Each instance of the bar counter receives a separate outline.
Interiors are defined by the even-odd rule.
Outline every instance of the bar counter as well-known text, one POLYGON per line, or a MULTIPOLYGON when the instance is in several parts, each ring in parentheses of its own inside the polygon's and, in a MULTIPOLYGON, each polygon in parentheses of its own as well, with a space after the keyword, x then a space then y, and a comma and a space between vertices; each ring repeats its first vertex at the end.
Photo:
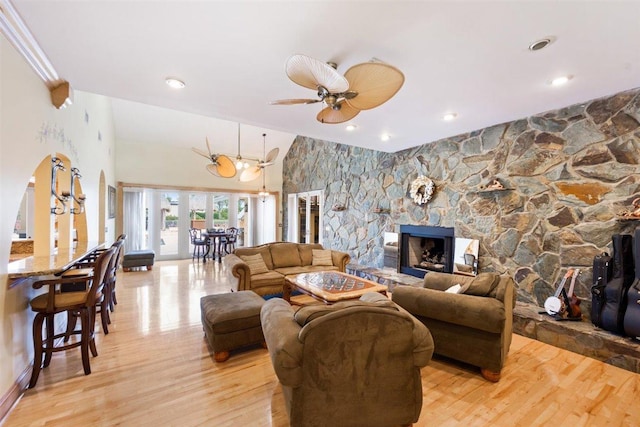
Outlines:
POLYGON ((94 250, 105 246, 105 243, 91 242, 86 243, 78 243, 75 248, 65 249, 56 249, 54 253, 49 256, 30 256, 10 262, 8 266, 8 279, 7 281, 9 289, 17 285, 32 277, 60 273, 71 267, 76 262, 94 250))

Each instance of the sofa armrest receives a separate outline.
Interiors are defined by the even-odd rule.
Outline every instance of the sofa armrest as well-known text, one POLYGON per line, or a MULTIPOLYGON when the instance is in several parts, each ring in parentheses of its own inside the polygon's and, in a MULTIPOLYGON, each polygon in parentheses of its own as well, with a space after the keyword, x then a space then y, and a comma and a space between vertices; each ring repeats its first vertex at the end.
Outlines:
POLYGON ((332 256, 332 262, 334 266, 338 267, 340 272, 346 272, 346 267, 350 260, 350 256, 348 253, 339 251, 332 250, 331 254, 332 256))
POLYGON ((244 290, 251 290, 251 273, 248 265, 238 256, 234 254, 229 254, 223 257, 223 264, 224 264, 228 280, 237 291, 244 290))
POLYGON ((266 301, 261 310, 261 321, 263 332, 274 370, 279 380, 284 386, 297 387, 301 385, 303 379, 302 364, 302 356, 303 346, 298 337, 301 327, 294 319, 294 310, 287 302, 280 298, 273 298, 266 301))
POLYGON ((392 294, 392 300, 412 314, 420 317, 463 326, 492 333, 501 333, 504 329, 506 318, 505 305, 495 298, 461 294, 448 293, 441 291, 400 285, 395 288, 392 294))
MULTIPOLYGON (((431 334, 427 327, 413 316, 409 312, 399 305, 395 304, 399 310, 407 315, 412 321, 414 325, 413 332, 413 337, 414 351, 413 349, 414 366, 420 368, 426 366, 432 358, 434 350, 434 342, 431 334)), ((371 302, 388 301, 387 297, 379 293, 370 292, 365 294, 359 299, 362 301, 371 302)))

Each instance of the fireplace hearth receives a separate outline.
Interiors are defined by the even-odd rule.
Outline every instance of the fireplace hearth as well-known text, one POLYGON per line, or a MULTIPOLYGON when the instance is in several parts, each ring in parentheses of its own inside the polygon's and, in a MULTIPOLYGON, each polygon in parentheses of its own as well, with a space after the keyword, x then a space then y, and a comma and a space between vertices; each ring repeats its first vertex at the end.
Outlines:
POLYGON ((427 272, 432 271, 448 273, 453 273, 454 239, 454 229, 446 227, 420 226, 409 225, 400 225, 400 272, 422 278, 427 272))

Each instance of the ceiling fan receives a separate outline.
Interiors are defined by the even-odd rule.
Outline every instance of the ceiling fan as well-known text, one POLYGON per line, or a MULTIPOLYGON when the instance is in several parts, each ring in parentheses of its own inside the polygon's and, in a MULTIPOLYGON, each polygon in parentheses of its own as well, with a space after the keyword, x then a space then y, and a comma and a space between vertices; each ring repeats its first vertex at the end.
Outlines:
POLYGON ((345 72, 344 76, 337 72, 337 64, 330 62, 325 63, 307 56, 298 54, 292 56, 287 60, 285 68, 287 76, 296 84, 317 91, 318 99, 286 99, 269 102, 273 105, 309 104, 322 102, 326 105, 316 117, 319 122, 331 124, 343 123, 355 117, 360 111, 374 108, 381 105, 395 95, 404 83, 404 74, 395 67, 375 59, 369 62, 354 65, 345 72))
POLYGON ((271 150, 266 155, 266 134, 263 133, 263 160, 259 160, 255 166, 248 169, 244 170, 240 176, 240 182, 246 182, 251 181, 259 177, 264 168, 273 164, 279 153, 279 148, 275 148, 271 150))
POLYGON ((230 178, 234 177, 236 174, 236 167, 231 159, 227 156, 223 154, 212 154, 208 138, 206 138, 206 142, 208 153, 195 147, 191 147, 194 152, 210 160, 211 164, 207 164, 206 168, 210 173, 217 177, 230 178))

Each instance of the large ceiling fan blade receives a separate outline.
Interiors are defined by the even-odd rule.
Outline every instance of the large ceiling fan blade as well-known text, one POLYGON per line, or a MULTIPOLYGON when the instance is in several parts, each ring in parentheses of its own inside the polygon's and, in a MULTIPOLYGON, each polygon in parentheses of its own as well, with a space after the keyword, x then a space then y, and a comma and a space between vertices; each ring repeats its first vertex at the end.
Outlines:
POLYGON ((192 147, 192 151, 196 152, 195 153, 200 155, 208 159, 209 160, 211 160, 211 157, 205 152, 204 151, 194 147, 192 147))
POLYGON ((322 101, 319 99, 281 99, 283 100, 270 101, 269 104, 272 105, 285 105, 306 104, 310 104, 320 102, 322 101))
POLYGON ((355 116, 361 111, 357 109, 352 107, 345 102, 341 102, 337 105, 341 105, 339 109, 335 109, 329 106, 320 111, 317 116, 318 121, 324 124, 336 124, 345 122, 355 117, 355 116))
POLYGON ((218 171, 218 166, 219 165, 211 163, 213 164, 208 164, 206 167, 207 171, 208 171, 213 175, 217 177, 221 177, 220 173, 218 171))
POLYGON ((387 101, 397 93, 404 83, 404 74, 398 69, 388 64, 377 62, 368 62, 353 66, 344 74, 349 83, 349 90, 357 92, 359 94, 351 99, 345 100, 349 105, 359 110, 366 110, 377 107, 387 101))
POLYGON ((249 169, 244 170, 241 174, 240 179, 241 182, 248 182, 257 179, 260 175, 262 168, 256 166, 249 169))
POLYGON ((236 168, 233 161, 229 157, 225 155, 218 155, 216 160, 217 162, 217 171, 221 177, 226 178, 230 178, 236 175, 236 168))
POLYGON ((213 156, 211 151, 210 144, 208 140, 208 137, 206 137, 206 143, 209 154, 209 157, 212 158, 213 156))
POLYGON ((327 89, 331 93, 337 93, 346 91, 349 87, 349 83, 346 78, 336 71, 333 67, 326 63, 304 55, 293 55, 287 60, 286 67, 286 74, 294 83, 313 90, 317 90, 319 85, 327 89))
POLYGON ((272 164, 273 164, 279 153, 279 148, 276 147, 269 151, 264 161, 264 163, 269 165, 272 164))

